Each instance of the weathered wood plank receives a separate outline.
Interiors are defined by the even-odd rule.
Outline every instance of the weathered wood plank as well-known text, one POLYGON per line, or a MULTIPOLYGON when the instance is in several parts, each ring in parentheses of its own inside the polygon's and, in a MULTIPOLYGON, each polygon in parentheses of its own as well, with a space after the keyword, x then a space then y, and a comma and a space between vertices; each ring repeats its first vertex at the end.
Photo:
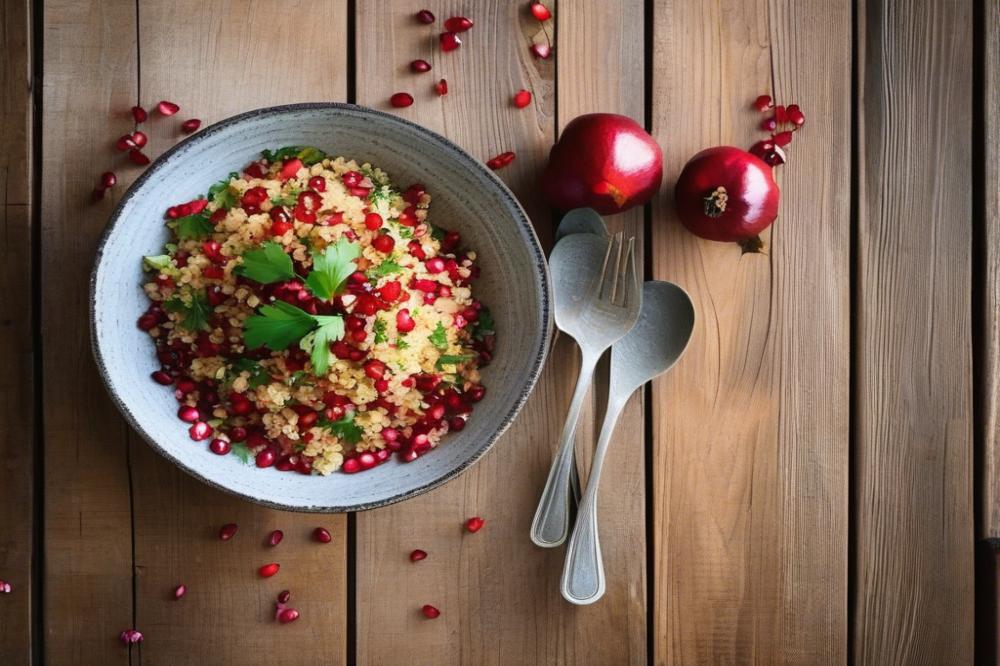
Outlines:
POLYGON ((129 655, 116 638, 119 632, 133 625, 132 588, 132 542, 127 453, 127 428, 107 396, 92 360, 88 322, 88 281, 98 238, 120 193, 138 172, 113 151, 114 139, 132 128, 129 110, 137 96, 135 5, 131 0, 89 1, 50 0, 44 10, 43 155, 41 227, 42 239, 42 335, 46 342, 43 373, 45 452, 45 657, 51 663, 127 663, 129 655), (97 204, 90 203, 90 193, 100 173, 113 167, 121 182, 113 194, 97 204))
POLYGON ((852 498, 855 506, 856 560, 854 590, 853 658, 859 663, 971 663, 973 639, 973 575, 971 297, 972 175, 971 170, 972 4, 897 3, 867 0, 859 5, 858 248, 855 368, 857 378, 855 459, 852 498))
MULTIPOLYGON (((346 517, 287 513, 249 504, 198 482, 156 454, 135 435, 131 446, 134 495, 137 617, 146 639, 141 651, 144 662, 169 664, 204 663, 209 654, 214 663, 266 664, 345 663, 346 654, 346 517), (278 592, 287 588, 302 619, 286 627, 274 623, 274 602, 278 592), (261 582, 255 569, 270 560, 281 563, 281 572, 273 579, 261 582), (322 524, 334 534, 334 542, 324 546, 311 540, 311 530, 322 524), (222 543, 217 536, 220 525, 235 521, 241 529, 233 541, 222 543), (283 529, 286 538, 278 548, 266 546, 265 539, 272 529, 283 529), (171 600, 172 589, 183 582, 189 589, 181 601, 171 600)), ((182 106, 179 115, 147 123, 154 154, 177 140, 183 118, 197 117, 207 124, 256 107, 303 101, 347 99, 347 62, 333 45, 347 43, 346 1, 262 3, 240 0, 205 3, 198 0, 143 0, 139 3, 142 100, 148 107, 165 98, 182 106)), ((219 165, 221 175, 243 165, 219 165)), ((178 437, 186 435, 178 421, 178 437)))
POLYGON ((665 151, 667 192, 654 205, 652 236, 653 277, 675 281, 690 292, 699 316, 687 356, 653 388, 654 662, 659 663, 771 662, 840 664, 846 660, 849 304, 849 160, 828 157, 850 153, 851 12, 849 2, 725 2, 713 4, 661 1, 654 8, 653 129, 665 151), (672 185, 688 157, 714 144, 748 147, 762 136, 750 101, 769 90, 783 103, 799 102, 810 120, 790 150, 790 163, 777 173, 783 199, 780 217, 766 237, 767 254, 742 254, 738 246, 699 240, 682 228, 674 214, 672 185))
POLYGON ((0 597, 0 654, 10 663, 29 663, 32 652, 32 554, 34 509, 33 505, 34 395, 33 356, 36 352, 32 328, 31 192, 32 136, 31 3, 27 0, 0 0, 0 53, 5 54, 0 64, 0 230, 0 363, 0 395, 4 396, 0 409, 0 478, 0 503, 4 528, 0 534, 0 579, 11 585, 12 594, 0 597))

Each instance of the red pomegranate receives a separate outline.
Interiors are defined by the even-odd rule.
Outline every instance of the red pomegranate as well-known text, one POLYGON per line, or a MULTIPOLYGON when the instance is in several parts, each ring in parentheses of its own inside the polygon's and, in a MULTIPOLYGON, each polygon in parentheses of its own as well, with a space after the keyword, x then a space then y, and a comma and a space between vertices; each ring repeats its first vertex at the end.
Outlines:
POLYGON ((675 205, 680 220, 692 233, 706 239, 725 242, 737 242, 752 239, 771 224, 777 216, 780 194, 772 174, 772 168, 758 157, 742 149, 721 145, 701 151, 688 161, 678 178, 675 188, 675 205))
POLYGON ((553 146, 542 181, 542 190, 553 207, 565 210, 581 207, 589 207, 604 215, 619 213, 646 202, 658 191, 662 178, 662 154, 658 145, 644 129, 630 118, 616 114, 596 113, 577 117, 566 126, 558 142, 553 146))

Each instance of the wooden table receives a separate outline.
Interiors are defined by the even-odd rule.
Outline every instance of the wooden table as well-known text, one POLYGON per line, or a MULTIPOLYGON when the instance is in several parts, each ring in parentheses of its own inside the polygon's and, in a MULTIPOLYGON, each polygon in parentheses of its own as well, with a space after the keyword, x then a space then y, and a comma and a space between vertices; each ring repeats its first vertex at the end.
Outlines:
MULTIPOLYGON (((0 576, 14 587, 0 598, 0 663, 317 664, 763 663, 964 664, 995 659, 1000 495, 1000 45, 1000 2, 861 0, 654 1, 552 0, 556 20, 539 26, 520 1, 349 0, 0 0, 0 183, 4 184, 0 254, 0 576), (549 246, 556 215, 538 198, 537 179, 552 141, 573 117, 592 110, 624 113, 646 124, 665 150, 665 187, 651 205, 608 220, 643 240, 646 277, 673 280, 691 293, 699 314, 694 339, 682 363, 629 405, 612 448, 599 506, 609 579, 607 597, 593 607, 571 608, 556 591, 563 554, 533 548, 526 533, 568 404, 577 354, 564 338, 554 346, 547 370, 516 424, 485 460, 446 487, 400 505, 350 516, 297 515, 251 506, 200 484, 159 457, 127 428, 105 393, 90 356, 87 281, 99 235, 123 188, 140 173, 111 148, 115 138, 132 130, 129 107, 169 98, 183 107, 178 117, 146 123, 154 156, 176 141, 181 116, 215 121, 250 108, 296 101, 350 101, 383 109, 398 90, 412 91, 417 103, 397 113, 444 134, 481 159, 513 149, 518 159, 503 172, 549 246), (748 103, 762 92, 801 105, 809 118, 779 173, 783 208, 761 255, 697 239, 679 227, 673 213, 671 186, 687 158, 711 144, 751 145, 759 118, 748 103), (417 25, 412 14, 426 4, 439 19, 462 12, 476 21, 458 53, 439 53, 434 28, 417 25), (274 594, 290 588, 302 620, 280 627, 271 619, 274 594), (122 183, 99 204, 88 201, 97 175, 113 166, 122 183), (261 583, 252 570, 272 557, 283 563, 280 577, 261 583), (118 642, 118 632, 135 625, 147 639, 131 651, 118 642), (476 513, 488 521, 478 536, 462 538, 461 523, 476 513), (240 537, 222 545, 214 534, 227 521, 240 524, 240 537), (265 549, 264 534, 279 526, 287 536, 279 552, 265 549), (532 106, 517 111, 509 100, 520 87, 534 91, 532 106), (329 547, 307 541, 317 523, 335 534, 329 547), (420 56, 434 64, 430 75, 411 75, 406 63, 420 56), (554 41, 555 58, 535 60, 529 45, 554 41), (438 100, 430 84, 446 76, 451 92, 438 100), (433 555, 415 567, 406 555, 419 546, 433 555), (443 610, 436 622, 418 615, 425 602, 443 610), (169 600, 178 582, 190 590, 180 602, 169 600)), ((586 468, 599 391, 585 413, 578 446, 586 468)))

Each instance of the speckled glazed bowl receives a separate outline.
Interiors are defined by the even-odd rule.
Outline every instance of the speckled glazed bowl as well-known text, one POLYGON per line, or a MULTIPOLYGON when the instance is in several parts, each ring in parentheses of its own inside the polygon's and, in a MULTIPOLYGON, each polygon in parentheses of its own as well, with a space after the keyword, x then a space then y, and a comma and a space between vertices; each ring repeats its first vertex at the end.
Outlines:
POLYGON ((93 347, 98 367, 117 405, 131 425, 159 452, 196 478, 249 500, 278 508, 323 512, 362 510, 400 501, 431 489, 455 477, 483 456, 512 422, 534 386, 544 360, 551 327, 549 280, 543 254, 528 218, 508 189, 484 166, 443 137, 397 117, 369 109, 343 104, 300 104, 251 111, 213 125, 181 143, 157 159, 126 193, 112 215, 97 255, 91 283, 91 318, 93 347), (177 419, 172 389, 152 382, 149 374, 158 368, 151 339, 135 325, 147 305, 141 286, 141 256, 159 253, 168 236, 162 220, 166 207, 202 195, 213 183, 257 158, 262 150, 289 145, 313 145, 331 154, 372 162, 387 171, 396 184, 423 182, 433 197, 430 219, 462 233, 463 241, 478 252, 482 273, 474 292, 493 311, 497 330, 495 361, 482 372, 487 392, 463 431, 446 436, 437 448, 411 463, 392 461, 361 473, 308 476, 245 465, 233 456, 219 457, 188 437, 186 425, 177 419))

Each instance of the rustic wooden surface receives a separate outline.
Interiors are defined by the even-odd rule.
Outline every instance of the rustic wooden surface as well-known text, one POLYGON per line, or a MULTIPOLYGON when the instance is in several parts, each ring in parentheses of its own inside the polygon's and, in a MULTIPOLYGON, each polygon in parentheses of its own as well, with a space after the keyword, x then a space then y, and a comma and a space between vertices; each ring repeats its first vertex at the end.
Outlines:
MULTIPOLYGON (((0 456, 5 479, 0 484, 0 577, 15 587, 0 599, 0 663, 104 664, 271 663, 445 664, 964 663, 996 659, 997 550, 984 547, 974 582, 973 478, 981 478, 980 536, 1000 538, 1000 383, 1000 263, 999 2, 979 0, 981 49, 974 49, 971 3, 792 0, 552 2, 556 19, 540 26, 522 2, 426 3, 420 0, 253 1, 81 0, 0 0, 0 181, 3 191, 0 285, 0 456), (576 352, 566 337, 558 339, 540 385, 510 432, 476 468, 424 497, 350 518, 285 514, 241 503, 183 476, 131 433, 108 399, 90 358, 86 286, 97 239, 116 200, 139 171, 111 149, 115 137, 132 130, 129 107, 171 98, 184 108, 177 118, 146 123, 154 155, 176 140, 181 116, 212 122, 247 108, 292 101, 349 100, 382 109, 399 89, 414 93, 416 104, 397 113, 445 134, 482 160, 510 148, 519 156, 501 175, 523 202, 547 247, 557 218, 538 197, 536 182, 550 145, 573 116, 592 111, 623 112, 649 127, 665 151, 664 189, 649 207, 608 220, 643 241, 647 276, 676 281, 690 292, 699 312, 695 336, 683 362, 628 405, 602 482, 601 527, 609 576, 607 598, 591 608, 571 608, 557 593, 562 554, 533 548, 526 535, 575 380, 576 352), (750 145, 759 134, 749 102, 763 91, 801 105, 809 118, 778 174, 783 208, 760 256, 694 238, 679 227, 672 213, 672 183, 687 157, 712 144, 750 145), (457 53, 441 54, 435 40, 444 17, 465 13, 477 22, 457 53), (272 557, 262 540, 275 527, 285 530, 279 577, 261 585, 252 570, 272 557), (304 619, 279 628, 268 619, 274 593, 290 587, 304 619), (88 201, 99 172, 114 167, 121 184, 99 204, 88 201), (981 54, 982 123, 974 124, 974 54, 981 54), (147 635, 141 648, 123 648, 116 635, 134 625, 147 635), (552 38, 556 57, 537 61, 527 46, 552 38), (533 105, 517 111, 508 100, 519 87, 533 91, 533 105), (482 533, 464 536, 460 525, 473 514, 487 519, 482 533), (230 520, 242 526, 235 540, 221 544, 214 533, 230 520), (437 26, 419 26, 411 14, 426 5, 439 17, 437 26), (414 77, 406 66, 416 56, 432 62, 432 73, 414 77), (317 523, 335 533, 327 547, 308 540, 317 523), (442 608, 434 623, 418 615, 423 602, 442 608), (431 553, 416 569, 406 557, 417 546, 431 553), (33 145, 41 156, 41 180, 31 182, 33 145), (430 86, 443 76, 452 90, 440 100, 430 86), (168 599, 179 582, 190 588, 183 601, 168 599), (40 386, 41 422, 35 419, 34 386, 40 386), (978 642, 974 656, 974 583, 978 642)), ((599 389, 591 396, 577 443, 584 478, 602 404, 599 389)))

